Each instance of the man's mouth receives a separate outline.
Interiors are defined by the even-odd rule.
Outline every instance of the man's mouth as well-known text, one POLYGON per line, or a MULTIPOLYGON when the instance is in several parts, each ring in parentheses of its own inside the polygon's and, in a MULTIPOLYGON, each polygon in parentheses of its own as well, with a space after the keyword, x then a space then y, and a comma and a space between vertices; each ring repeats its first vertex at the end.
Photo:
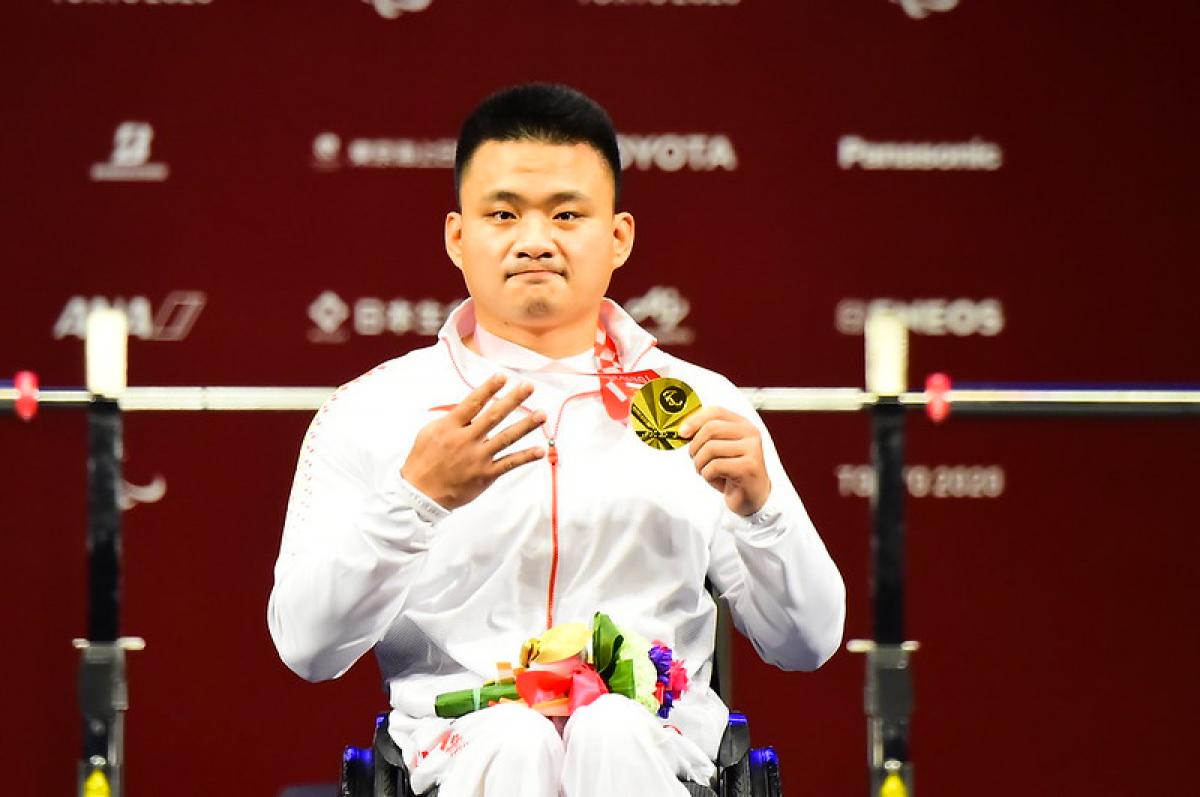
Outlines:
POLYGON ((529 278, 556 276, 562 277, 563 275, 560 271, 550 268, 533 268, 531 269, 525 269, 509 273, 506 277, 510 279, 514 277, 531 277, 529 278))

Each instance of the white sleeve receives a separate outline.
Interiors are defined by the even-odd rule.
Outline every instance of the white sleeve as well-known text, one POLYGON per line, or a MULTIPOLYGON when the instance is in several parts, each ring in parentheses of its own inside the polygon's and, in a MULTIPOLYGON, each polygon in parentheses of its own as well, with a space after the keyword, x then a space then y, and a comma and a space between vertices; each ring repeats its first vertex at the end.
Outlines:
POLYGON ((723 511, 713 537, 709 573, 711 581, 730 606, 735 625, 748 637, 763 660, 787 670, 814 670, 831 657, 841 643, 845 616, 845 587, 841 577, 784 470, 770 436, 756 412, 748 405, 732 408, 750 419, 760 428, 766 464, 773 491, 762 509, 745 519, 722 506, 723 511))
POLYGON ((398 461, 394 467, 376 468, 352 435, 359 413, 343 395, 335 394, 316 415, 304 439, 290 498, 268 611, 268 625, 279 654, 289 668, 312 682, 340 676, 381 638, 401 608, 409 585, 420 566, 437 521, 449 513, 400 477, 398 461))

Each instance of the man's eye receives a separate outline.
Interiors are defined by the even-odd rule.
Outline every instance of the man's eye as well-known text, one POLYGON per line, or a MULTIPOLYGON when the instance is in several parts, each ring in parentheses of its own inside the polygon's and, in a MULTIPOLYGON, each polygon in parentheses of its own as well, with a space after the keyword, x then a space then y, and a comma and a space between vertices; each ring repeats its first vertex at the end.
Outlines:
POLYGON ((511 220, 517 218, 513 212, 506 210, 497 210, 486 214, 490 217, 499 220, 511 220))
POLYGON ((555 220, 572 221, 578 220, 582 215, 574 211, 561 211, 555 215, 555 220))

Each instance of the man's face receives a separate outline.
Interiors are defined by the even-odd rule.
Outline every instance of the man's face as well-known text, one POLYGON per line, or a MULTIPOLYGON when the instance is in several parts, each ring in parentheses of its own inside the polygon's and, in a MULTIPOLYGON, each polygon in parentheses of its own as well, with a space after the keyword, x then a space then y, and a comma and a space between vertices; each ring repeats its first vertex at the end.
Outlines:
POLYGON ((627 213, 614 214, 614 182, 603 157, 588 144, 560 145, 524 141, 487 141, 473 153, 460 185, 461 212, 448 213, 444 241, 451 260, 462 270, 469 293, 475 300, 476 317, 489 331, 502 336, 520 331, 538 333, 557 328, 580 328, 593 323, 614 269, 625 263, 633 243, 633 218, 627 213))

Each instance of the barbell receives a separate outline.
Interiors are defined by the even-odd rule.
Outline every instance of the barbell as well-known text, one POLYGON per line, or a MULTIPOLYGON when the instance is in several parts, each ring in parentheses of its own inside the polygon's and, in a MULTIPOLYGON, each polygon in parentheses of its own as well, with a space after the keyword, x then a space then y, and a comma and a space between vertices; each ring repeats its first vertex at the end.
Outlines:
MULTIPOLYGON (((927 378, 924 391, 904 391, 892 396, 858 388, 746 387, 740 390, 757 410, 774 412, 854 412, 888 400, 910 408, 922 408, 933 421, 942 421, 952 412, 967 414, 994 414, 1177 415, 1200 414, 1200 389, 1097 389, 1080 387, 1066 389, 954 387, 948 375, 937 373, 927 378)), ((336 389, 330 387, 242 386, 131 386, 111 397, 122 411, 312 411, 318 409, 336 389)), ((11 382, 0 382, 0 412, 15 412, 22 420, 33 420, 41 407, 82 408, 103 397, 83 387, 39 387, 39 378, 33 371, 20 371, 11 382)))

